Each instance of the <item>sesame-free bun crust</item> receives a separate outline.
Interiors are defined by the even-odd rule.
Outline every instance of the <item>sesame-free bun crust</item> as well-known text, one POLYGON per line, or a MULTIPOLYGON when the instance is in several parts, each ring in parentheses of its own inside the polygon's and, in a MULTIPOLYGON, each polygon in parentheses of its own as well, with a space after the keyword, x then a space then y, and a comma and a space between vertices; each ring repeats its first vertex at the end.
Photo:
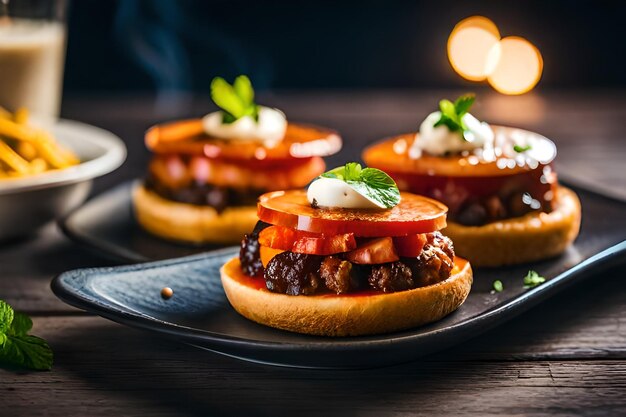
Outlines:
POLYGON ((207 206, 199 206, 177 202, 165 199, 147 189, 142 185, 138 185, 133 191, 133 197, 135 217, 141 226, 150 233, 166 239, 196 244, 235 244, 240 242, 244 234, 250 232, 254 227, 257 221, 256 206, 248 206, 228 207, 219 214, 214 208, 207 206))
POLYGON ((557 190, 557 197, 555 209, 550 213, 531 213, 524 216, 490 223, 482 226, 464 226, 448 220, 448 226, 441 231, 453 241, 456 253, 470 261, 474 267, 485 266, 491 267, 524 263, 549 258, 560 254, 572 243, 579 233, 581 217, 581 209, 580 202, 577 196, 572 190, 560 185, 557 190))
POLYGON ((236 311, 248 319, 264 325, 299 333, 327 336, 353 336, 386 333, 410 328, 436 321, 456 310, 465 300, 470 290, 472 282, 472 271, 469 262, 455 257, 455 265, 450 278, 437 284, 405 291, 384 294, 371 292, 357 293, 353 295, 299 295, 295 296, 271 292, 259 284, 259 278, 250 278, 242 273, 239 258, 233 258, 221 268, 221 279, 227 298, 236 311))

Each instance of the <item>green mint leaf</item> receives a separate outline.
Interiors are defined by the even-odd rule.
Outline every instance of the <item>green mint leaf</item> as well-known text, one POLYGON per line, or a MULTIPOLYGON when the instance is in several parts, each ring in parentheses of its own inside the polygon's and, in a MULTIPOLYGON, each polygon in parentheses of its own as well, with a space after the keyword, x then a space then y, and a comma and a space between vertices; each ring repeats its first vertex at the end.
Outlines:
POLYGON ((27 334, 32 329, 32 320, 26 315, 22 313, 15 313, 11 307, 5 302, 0 299, 0 364, 4 364, 38 370, 50 370, 53 360, 53 355, 52 351, 48 345, 43 339, 27 334))
POLYGON ((545 278, 539 275, 536 271, 530 270, 529 270, 528 274, 524 277, 523 282, 525 288, 532 288, 537 286, 545 282, 546 280, 545 278))
POLYGON ((254 105, 254 91, 251 83, 248 77, 244 75, 239 75, 235 80, 233 84, 234 91, 240 99, 244 105, 249 106, 254 105))
POLYGON ((455 105, 450 101, 446 99, 442 99, 439 103, 440 110, 442 114, 446 116, 456 122, 457 121, 457 117, 455 109, 455 105))
POLYGON ((454 103, 455 112, 459 119, 465 114, 469 111, 475 100, 475 94, 469 93, 459 97, 454 103))
POLYGON ((12 323, 14 318, 14 312, 12 308, 4 301, 0 300, 0 333, 4 334, 8 333, 11 328, 12 323))
POLYGON ((468 113, 475 100, 475 95, 472 93, 468 93, 457 98, 454 103, 446 99, 440 100, 439 105, 441 115, 440 119, 433 125, 436 127, 444 125, 452 132, 461 131, 463 140, 468 140, 465 135, 468 131, 467 127, 463 121, 463 116, 468 113))
POLYGON ((379 169, 371 168, 362 168, 359 163, 351 162, 322 174, 321 177, 338 179, 346 182, 349 186, 360 194, 371 200, 380 206, 386 208, 392 208, 400 202, 400 192, 394 180, 387 174, 379 169))
POLYGON ((229 124, 243 117, 250 116, 256 121, 258 121, 258 106, 254 102, 254 91, 251 82, 247 76, 242 75, 236 78, 233 86, 220 77, 215 77, 211 83, 211 97, 215 104, 222 109, 223 115, 222 123, 229 124))
POLYGON ((502 292, 504 288, 503 285, 503 283, 499 280, 495 280, 493 283, 493 287, 494 291, 498 292, 502 292))
POLYGON ((8 336, 3 345, 0 354, 0 363, 3 363, 35 370, 50 370, 53 363, 53 354, 51 349, 45 341, 39 337, 28 335, 23 336, 8 336))
POLYGON ((458 124, 458 123, 442 113, 441 118, 434 124, 434 128, 441 125, 445 125, 451 132, 454 132, 462 129, 461 125, 458 124))
POLYGON ((520 146, 520 145, 515 144, 513 147, 514 151, 518 153, 522 153, 532 149, 531 145, 520 146))
POLYGON ((25 336, 32 328, 33 324, 31 319, 27 315, 22 313, 16 312, 14 315, 13 321, 9 330, 7 334, 11 336, 25 336))
POLYGON ((344 181, 359 181, 361 178, 362 168, 360 164, 354 162, 350 162, 345 164, 344 171, 344 181))
POLYGON ((221 77, 215 77, 211 83, 211 97, 215 104, 228 114, 236 119, 241 118, 244 114, 246 109, 245 105, 237 94, 232 86, 221 77))
POLYGON ((337 179, 344 180, 345 176, 345 166, 341 166, 336 168, 335 168, 324 173, 319 176, 323 177, 328 178, 333 178, 337 179))

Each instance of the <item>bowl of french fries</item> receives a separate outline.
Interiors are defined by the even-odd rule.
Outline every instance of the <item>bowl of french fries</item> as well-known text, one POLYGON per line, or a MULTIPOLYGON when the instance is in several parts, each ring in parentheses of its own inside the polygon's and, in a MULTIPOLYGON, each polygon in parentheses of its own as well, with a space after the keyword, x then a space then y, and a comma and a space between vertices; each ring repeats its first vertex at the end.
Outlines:
POLYGON ((111 172, 122 164, 126 155, 126 150, 122 141, 115 135, 105 130, 75 121, 59 120, 52 125, 43 127, 30 121, 28 111, 24 109, 19 109, 12 113, 0 107, 0 241, 31 234, 47 223, 62 216, 79 205, 87 198, 94 178, 111 172))

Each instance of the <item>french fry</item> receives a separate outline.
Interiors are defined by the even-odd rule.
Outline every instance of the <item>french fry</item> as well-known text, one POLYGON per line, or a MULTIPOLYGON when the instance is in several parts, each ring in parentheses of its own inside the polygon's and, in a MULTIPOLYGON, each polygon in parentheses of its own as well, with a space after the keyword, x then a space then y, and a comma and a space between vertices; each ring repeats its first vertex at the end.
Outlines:
POLYGON ((31 161, 36 158, 38 154, 37 150, 33 144, 25 141, 20 141, 17 145, 15 149, 21 157, 22 156, 25 160, 31 161))
POLYGON ((80 161, 73 152, 57 143, 53 136, 45 130, 28 125, 29 111, 23 108, 19 109, 13 114, 0 107, 0 178, 9 178, 42 173, 50 169, 63 169, 79 163, 80 161))
POLYGON ((29 162, 30 168, 30 173, 32 174, 36 174, 41 173, 47 170, 48 169, 48 165, 46 161, 42 158, 36 158, 29 162))
POLYGON ((6 163, 9 167, 15 171, 20 174, 27 174, 30 169, 29 163, 25 160, 3 141, 0 141, 0 160, 6 163))
POLYGON ((16 123, 24 125, 28 122, 29 114, 28 110, 27 109, 22 107, 23 108, 18 108, 16 112, 14 113, 13 118, 16 123))
POLYGON ((55 141, 53 137, 49 133, 45 131, 40 131, 40 132, 56 150, 63 158, 70 165, 75 165, 81 162, 76 155, 71 151, 67 148, 55 141))
POLYGON ((13 121, 8 119, 0 118, 0 136, 5 136, 17 140, 22 140, 31 141, 35 139, 36 134, 36 130, 27 126, 18 124, 13 121))

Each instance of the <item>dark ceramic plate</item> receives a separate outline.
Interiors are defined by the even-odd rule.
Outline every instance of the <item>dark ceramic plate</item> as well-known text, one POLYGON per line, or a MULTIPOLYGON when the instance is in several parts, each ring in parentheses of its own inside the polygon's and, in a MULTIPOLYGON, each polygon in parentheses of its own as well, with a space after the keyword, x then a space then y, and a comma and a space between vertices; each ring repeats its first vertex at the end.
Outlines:
MULTIPOLYGON (((604 268, 626 260, 626 204, 585 191, 578 190, 583 206, 582 230, 574 246, 560 257, 541 262, 508 268, 474 270, 474 287, 466 302, 456 312, 436 323, 407 331, 384 335, 349 338, 329 338, 298 335, 265 327, 242 318, 229 306, 220 284, 219 267, 238 252, 235 247, 177 259, 110 268, 84 269, 65 273, 54 279, 52 289, 58 297, 70 304, 127 325, 156 332, 198 347, 247 360, 280 365, 323 368, 374 367, 404 362, 463 341, 508 320, 583 278, 596 275, 604 268), (522 279, 529 269, 534 269, 549 280, 534 289, 523 289, 522 279), (166 301, 160 298, 160 290, 166 286, 174 289, 174 296, 166 301), (491 293, 492 283, 496 278, 503 282, 505 290, 500 293, 491 293)), ((94 199, 66 221, 65 228, 75 234, 80 224, 81 239, 97 245, 106 244, 109 252, 128 256, 148 241, 141 240, 111 251, 110 247, 136 231, 125 232, 123 228, 134 227, 129 209, 128 188, 124 186, 94 199), (89 221, 107 225, 92 226, 89 221), (115 235, 114 243, 105 239, 115 235), (126 217, 120 216, 120 207, 126 217)))
POLYGON ((67 236, 74 240, 110 257, 126 261, 139 262, 176 258, 206 252, 224 247, 213 245, 201 245, 195 246, 172 242, 154 236, 144 231, 135 220, 132 208, 131 193, 132 188, 136 182, 131 180, 97 196, 72 212, 59 222, 60 227, 67 236))

